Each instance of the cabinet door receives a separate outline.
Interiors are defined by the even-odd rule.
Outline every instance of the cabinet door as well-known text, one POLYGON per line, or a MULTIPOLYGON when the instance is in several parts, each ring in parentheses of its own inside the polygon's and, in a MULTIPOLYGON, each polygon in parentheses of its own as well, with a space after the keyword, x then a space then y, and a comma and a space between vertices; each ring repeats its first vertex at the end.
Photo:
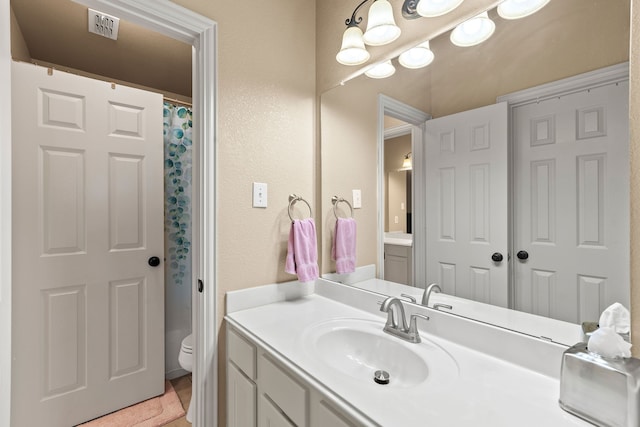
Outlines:
POLYGON ((261 394, 259 399, 258 412, 258 427, 296 427, 281 411, 280 409, 275 406, 265 394, 261 394))
POLYGON ((394 255, 385 254, 384 277, 385 280, 390 281, 397 283, 404 284, 408 284, 408 258, 394 255))
POLYGON ((242 374, 238 368, 232 363, 228 363, 227 407, 228 427, 256 427, 256 385, 242 374))

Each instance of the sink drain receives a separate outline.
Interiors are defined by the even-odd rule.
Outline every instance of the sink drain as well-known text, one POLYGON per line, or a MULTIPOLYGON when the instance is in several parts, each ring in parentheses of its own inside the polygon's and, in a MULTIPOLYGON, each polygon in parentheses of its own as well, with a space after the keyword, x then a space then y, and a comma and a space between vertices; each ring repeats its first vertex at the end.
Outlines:
POLYGON ((374 381, 378 384, 384 385, 389 384, 390 378, 390 376, 388 372, 383 370, 377 370, 374 374, 374 381))

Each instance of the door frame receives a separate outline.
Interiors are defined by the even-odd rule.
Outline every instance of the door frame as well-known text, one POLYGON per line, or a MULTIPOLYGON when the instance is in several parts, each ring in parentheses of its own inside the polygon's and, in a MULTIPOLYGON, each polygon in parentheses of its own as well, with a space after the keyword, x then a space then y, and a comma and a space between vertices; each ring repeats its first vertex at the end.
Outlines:
MULTIPOLYGON (((515 153, 513 145, 515 128, 513 120, 515 108, 525 105, 571 94, 629 80, 629 62, 624 62, 596 70, 511 93, 503 95, 497 98, 496 102, 506 101, 508 105, 508 136, 509 140, 508 147, 508 157, 509 195, 508 212, 509 222, 508 228, 509 238, 509 252, 510 254, 516 249, 516 232, 517 222, 515 217, 513 196, 514 192, 515 174, 513 166, 515 153)), ((514 261, 510 261, 509 282, 509 308, 515 308, 515 274, 514 261)))
POLYGON ((419 287, 426 287, 426 270, 423 262, 415 262, 426 257, 426 239, 416 237, 426 235, 426 221, 415 212, 423 212, 427 208, 424 194, 425 182, 423 131, 425 121, 432 119, 431 115, 383 94, 378 94, 377 141, 377 198, 378 202, 377 215, 377 233, 378 237, 377 252, 377 277, 384 280, 384 233, 385 207, 384 202, 385 196, 384 191, 385 187, 384 178, 384 144, 385 138, 384 119, 385 115, 401 120, 411 125, 412 147, 412 163, 413 167, 412 176, 412 228, 413 242, 412 246, 413 268, 413 285, 419 287))
MULTIPOLYGON (((217 323, 216 242, 216 146, 215 142, 217 118, 217 26, 216 22, 167 0, 72 0, 78 3, 116 16, 182 42, 192 45, 192 86, 194 114, 194 220, 193 224, 194 246, 198 252, 193 259, 194 282, 191 287, 197 290, 196 279, 203 281, 204 292, 193 292, 193 325, 195 341, 193 383, 195 408, 194 425, 205 426, 217 424, 217 323)), ((11 69, 10 0, 0 0, 0 154, 0 340, 3 344, 3 350, 0 354, 0 425, 10 425, 11 357, 11 186, 11 69)))

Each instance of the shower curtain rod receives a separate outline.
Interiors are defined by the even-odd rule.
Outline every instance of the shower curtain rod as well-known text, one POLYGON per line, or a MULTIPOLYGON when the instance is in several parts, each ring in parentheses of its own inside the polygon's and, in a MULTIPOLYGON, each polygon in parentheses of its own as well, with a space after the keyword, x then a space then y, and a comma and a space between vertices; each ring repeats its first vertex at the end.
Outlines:
POLYGON ((192 108, 192 103, 176 99, 164 96, 163 99, 170 102, 184 106, 186 106, 192 108))

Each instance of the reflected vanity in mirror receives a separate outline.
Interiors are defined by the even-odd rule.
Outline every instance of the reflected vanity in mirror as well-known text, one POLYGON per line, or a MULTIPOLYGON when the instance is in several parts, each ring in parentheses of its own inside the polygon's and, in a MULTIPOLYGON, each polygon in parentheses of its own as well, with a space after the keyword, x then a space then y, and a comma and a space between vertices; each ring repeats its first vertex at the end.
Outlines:
MULTIPOLYGON (((398 287, 396 283, 380 284, 366 280, 337 278, 370 290, 395 295, 409 291, 418 298, 429 283, 438 283, 444 292, 432 296, 433 301, 453 305, 453 312, 571 345, 575 339, 550 336, 561 323, 573 332, 582 321, 597 321, 600 312, 615 301, 629 307, 629 244, 628 96, 629 2, 553 0, 537 13, 518 21, 504 20, 492 9, 488 16, 497 24, 493 37, 478 46, 463 48, 452 45, 447 32, 429 42, 436 58, 427 68, 408 70, 396 64, 396 75, 380 81, 361 76, 324 93, 321 98, 322 207, 323 230, 333 230, 330 199, 332 194, 350 194, 353 188, 362 190, 362 208, 354 211, 358 226, 357 265, 379 279, 385 278, 384 233, 406 234, 400 227, 402 215, 389 210, 392 192, 384 165, 390 154, 385 152, 384 135, 400 125, 384 125, 384 115, 408 122, 411 147, 393 158, 411 153, 412 167, 410 186, 412 197, 407 198, 404 215, 410 219, 412 264, 406 282, 416 288, 398 287), (500 109, 501 121, 482 124, 467 114, 489 108, 500 109), (504 134, 504 145, 496 154, 486 155, 483 144, 493 145, 500 128, 504 134), (385 109, 385 100, 394 100, 408 109, 403 117, 402 107, 385 109), (462 161, 450 154, 471 147, 462 161), (484 307, 498 315, 486 319, 484 307), (426 117, 420 122, 418 111, 426 117)), ((322 273, 329 274, 336 270, 330 259, 331 232, 322 233, 322 273)))

